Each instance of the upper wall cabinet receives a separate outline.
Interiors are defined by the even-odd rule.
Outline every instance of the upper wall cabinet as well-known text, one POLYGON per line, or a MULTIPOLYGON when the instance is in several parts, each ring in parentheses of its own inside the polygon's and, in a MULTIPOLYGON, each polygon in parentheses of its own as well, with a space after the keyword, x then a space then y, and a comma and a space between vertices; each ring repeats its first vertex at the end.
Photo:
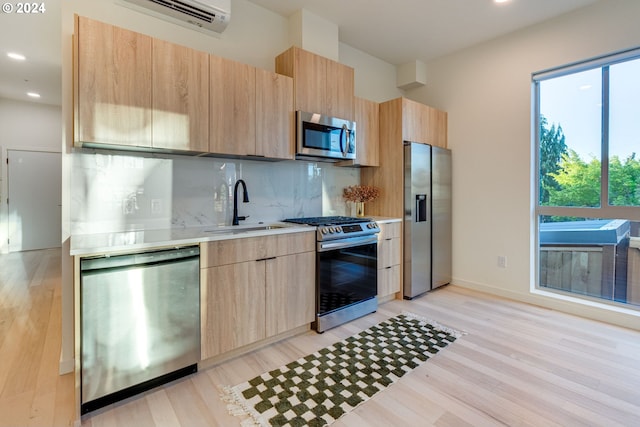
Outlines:
POLYGON ((209 129, 208 125, 209 107, 209 54, 153 38, 152 109, 153 148, 203 152, 208 151, 209 129))
POLYGON ((152 147, 152 38, 147 36, 81 17, 76 17, 74 45, 75 93, 75 142, 92 142, 130 146, 152 147))
POLYGON ((402 137, 404 141, 418 142, 446 148, 447 144, 447 113, 428 106, 405 98, 401 98, 401 102, 395 104, 396 114, 400 114, 402 125, 402 137))
POLYGON ((295 110, 299 110, 327 115, 350 120, 354 120, 354 72, 352 68, 296 47, 292 47, 276 57, 276 72, 294 78, 294 104, 295 110))
POLYGON ((277 159, 294 159, 293 139, 294 125, 293 94, 293 80, 289 77, 280 75, 212 55, 210 59, 210 83, 211 87, 210 106, 211 110, 210 121, 210 135, 209 152, 237 156, 253 156, 277 159))
POLYGON ((378 103, 364 99, 355 97, 354 102, 355 120, 357 125, 356 134, 356 153, 357 157, 355 164, 362 166, 379 166, 379 112, 378 103))
POLYGON ((255 90, 256 74, 255 68, 245 64, 211 55, 210 60, 210 129, 209 152, 233 155, 255 155, 255 114, 256 94, 255 90))
POLYGON ((84 143, 101 144, 105 147, 114 147, 238 156, 253 156, 280 159, 294 159, 294 135, 293 78, 222 58, 82 17, 76 17, 74 45, 74 94, 75 144, 80 146, 84 143))
POLYGON ((256 141, 255 148, 257 156, 278 159, 294 159, 295 149, 294 145, 295 111, 293 104, 293 78, 278 74, 266 70, 256 69, 256 141))

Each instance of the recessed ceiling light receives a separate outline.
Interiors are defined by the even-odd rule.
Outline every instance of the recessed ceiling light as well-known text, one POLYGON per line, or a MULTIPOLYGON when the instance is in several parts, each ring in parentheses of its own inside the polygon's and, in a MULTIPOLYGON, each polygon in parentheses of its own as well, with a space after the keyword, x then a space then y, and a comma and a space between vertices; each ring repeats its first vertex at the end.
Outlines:
POLYGON ((15 60, 19 60, 21 61, 26 60, 26 57, 23 55, 17 53, 11 52, 10 52, 6 54, 8 57, 13 59, 15 60))
POLYGON ((510 1, 511 0, 494 0, 495 3, 506 3, 510 1))
POLYGON ((26 94, 30 97, 35 98, 40 98, 41 96, 40 94, 33 92, 29 92, 26 94))

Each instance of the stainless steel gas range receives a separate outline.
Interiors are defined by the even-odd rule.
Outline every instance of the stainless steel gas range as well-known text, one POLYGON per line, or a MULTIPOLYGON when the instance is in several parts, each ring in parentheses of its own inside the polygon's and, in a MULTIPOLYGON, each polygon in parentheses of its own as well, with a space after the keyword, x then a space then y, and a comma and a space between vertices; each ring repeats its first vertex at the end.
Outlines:
POLYGON ((377 310, 377 238, 376 234, 380 231, 376 222, 366 218, 335 216, 329 217, 295 218, 283 220, 290 223, 305 224, 317 227, 316 266, 316 319, 314 326, 317 331, 321 332, 377 310))

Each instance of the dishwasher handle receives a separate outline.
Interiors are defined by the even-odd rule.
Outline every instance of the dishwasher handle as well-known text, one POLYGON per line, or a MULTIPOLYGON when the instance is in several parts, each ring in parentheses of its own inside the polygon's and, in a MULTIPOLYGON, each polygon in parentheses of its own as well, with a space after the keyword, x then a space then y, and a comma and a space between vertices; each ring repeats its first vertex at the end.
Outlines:
POLYGON ((83 258, 80 263, 80 267, 81 271, 92 271, 104 269, 117 268, 146 265, 160 264, 168 262, 176 262, 189 260, 195 258, 199 258, 200 251, 198 246, 184 247, 135 253, 111 256, 109 255, 104 255, 96 257, 83 258))

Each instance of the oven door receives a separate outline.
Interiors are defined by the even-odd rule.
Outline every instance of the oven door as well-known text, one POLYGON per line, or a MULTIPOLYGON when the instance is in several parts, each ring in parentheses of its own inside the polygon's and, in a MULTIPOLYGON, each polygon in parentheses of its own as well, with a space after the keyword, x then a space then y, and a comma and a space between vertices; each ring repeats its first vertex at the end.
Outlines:
POLYGON ((356 237, 318 243, 317 252, 317 313, 318 317, 334 312, 373 298, 377 295, 377 236, 356 237))

